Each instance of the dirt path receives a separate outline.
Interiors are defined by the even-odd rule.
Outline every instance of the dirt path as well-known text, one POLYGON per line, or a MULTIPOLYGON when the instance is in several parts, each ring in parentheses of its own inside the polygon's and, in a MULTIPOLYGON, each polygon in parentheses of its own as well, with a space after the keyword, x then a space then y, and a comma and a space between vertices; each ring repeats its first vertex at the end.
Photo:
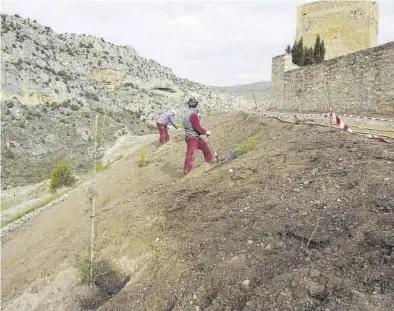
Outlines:
POLYGON ((97 259, 106 259, 119 275, 129 275, 126 286, 108 300, 93 304, 86 304, 89 293, 81 279, 86 268, 89 237, 89 209, 84 193, 80 191, 55 208, 42 212, 34 223, 18 232, 2 245, 2 304, 5 310, 129 310, 132 304, 132 310, 286 310, 390 310, 394 305, 394 251, 394 148, 390 145, 322 127, 282 123, 278 120, 250 117, 244 127, 228 136, 230 130, 245 121, 245 114, 210 116, 202 120, 219 139, 214 142, 220 156, 251 136, 262 133, 256 150, 204 174, 201 155, 197 156, 195 175, 180 179, 185 149, 185 143, 180 139, 158 149, 153 143, 147 147, 150 163, 146 168, 138 168, 139 152, 126 156, 99 176, 99 196, 97 236, 97 259))

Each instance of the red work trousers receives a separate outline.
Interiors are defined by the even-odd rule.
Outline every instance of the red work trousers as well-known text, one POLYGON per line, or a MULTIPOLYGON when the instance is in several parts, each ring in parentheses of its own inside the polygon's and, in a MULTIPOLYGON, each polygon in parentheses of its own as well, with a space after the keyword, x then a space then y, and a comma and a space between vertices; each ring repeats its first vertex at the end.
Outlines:
POLYGON ((169 138, 167 126, 159 123, 157 123, 157 127, 159 131, 160 136, 159 141, 160 144, 164 144, 168 142, 170 138, 169 138))
POLYGON ((184 174, 186 174, 190 172, 193 166, 193 163, 196 155, 197 149, 202 151, 206 162, 213 162, 213 155, 208 145, 202 138, 198 137, 186 137, 185 140, 187 144, 187 149, 186 156, 184 164, 184 174))

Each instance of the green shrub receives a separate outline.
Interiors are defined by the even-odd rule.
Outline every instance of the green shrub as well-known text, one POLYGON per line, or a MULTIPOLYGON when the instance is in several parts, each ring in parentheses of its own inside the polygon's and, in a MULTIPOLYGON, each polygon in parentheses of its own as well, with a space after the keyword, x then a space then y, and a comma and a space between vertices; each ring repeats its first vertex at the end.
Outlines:
POLYGON ((73 171, 71 167, 67 162, 64 161, 55 167, 51 174, 50 185, 49 187, 51 192, 55 192, 58 188, 65 186, 72 186, 75 184, 76 180, 73 171))
POLYGON ((109 162, 108 164, 104 165, 101 164, 96 166, 96 172, 99 173, 108 169, 112 166, 111 165, 109 162))
POLYGON ((147 157, 147 153, 146 149, 142 149, 144 150, 141 150, 140 155, 139 167, 144 167, 148 165, 147 157))
POLYGON ((259 137, 260 139, 260 135, 256 135, 251 137, 250 138, 243 142, 234 149, 233 154, 237 156, 237 157, 247 153, 256 149, 257 145, 257 141, 259 137))
POLYGON ((13 150, 11 148, 7 148, 4 153, 4 157, 8 159, 13 159, 15 158, 15 154, 13 150))
POLYGON ((157 127, 153 125, 149 124, 147 124, 148 129, 151 131, 156 131, 157 129, 157 127))

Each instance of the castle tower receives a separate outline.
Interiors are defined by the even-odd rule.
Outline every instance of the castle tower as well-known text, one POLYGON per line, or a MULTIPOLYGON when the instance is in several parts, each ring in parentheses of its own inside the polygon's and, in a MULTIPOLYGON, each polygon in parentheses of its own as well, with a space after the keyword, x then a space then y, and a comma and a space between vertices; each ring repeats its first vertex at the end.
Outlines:
POLYGON ((325 60, 329 59, 376 46, 378 41, 378 7, 376 1, 335 1, 320 1, 307 4, 297 7, 297 30, 296 37, 298 41, 303 36, 304 46, 313 47, 318 33, 324 41, 326 49, 325 60))

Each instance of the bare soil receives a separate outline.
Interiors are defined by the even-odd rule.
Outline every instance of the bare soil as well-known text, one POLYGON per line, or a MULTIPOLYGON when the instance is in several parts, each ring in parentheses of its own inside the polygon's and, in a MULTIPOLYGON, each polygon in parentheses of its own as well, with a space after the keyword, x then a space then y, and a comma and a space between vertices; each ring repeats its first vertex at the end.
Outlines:
POLYGON ((229 162, 224 162, 213 168, 203 164, 202 155, 197 156, 195 168, 190 176, 181 177, 186 144, 180 136, 161 148, 154 143, 148 145, 149 166, 138 168, 139 153, 135 152, 125 157, 99 176, 99 199, 97 222, 96 262, 106 262, 100 273, 96 272, 95 289, 88 289, 86 282, 90 222, 87 199, 83 191, 76 193, 55 208, 43 211, 33 222, 10 234, 2 244, 2 306, 4 310, 98 310, 103 311, 132 310, 331 310, 394 310, 394 146, 326 127, 288 123, 242 114, 203 117, 203 123, 214 135, 214 146, 220 157, 251 136, 262 133, 257 149, 229 162))

